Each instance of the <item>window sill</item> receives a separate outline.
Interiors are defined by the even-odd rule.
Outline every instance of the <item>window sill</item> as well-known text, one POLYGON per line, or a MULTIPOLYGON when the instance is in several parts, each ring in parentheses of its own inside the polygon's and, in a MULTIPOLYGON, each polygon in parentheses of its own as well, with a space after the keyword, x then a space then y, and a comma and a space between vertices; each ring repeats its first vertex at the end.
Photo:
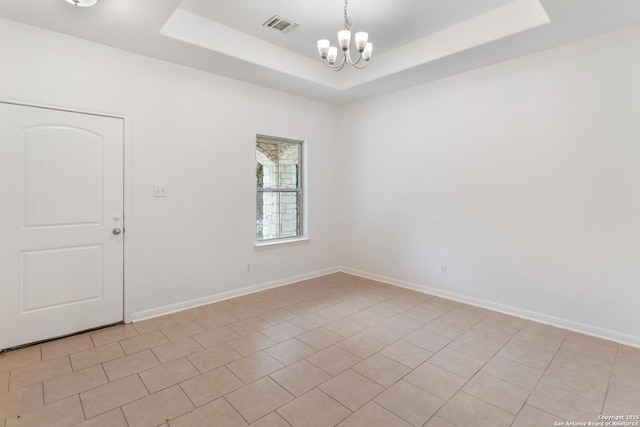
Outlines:
POLYGON ((298 237, 296 238, 286 239, 270 241, 262 242, 258 242, 254 244, 255 250, 261 250, 274 248, 279 247, 290 246, 302 244, 310 242, 310 238, 306 237, 298 237))

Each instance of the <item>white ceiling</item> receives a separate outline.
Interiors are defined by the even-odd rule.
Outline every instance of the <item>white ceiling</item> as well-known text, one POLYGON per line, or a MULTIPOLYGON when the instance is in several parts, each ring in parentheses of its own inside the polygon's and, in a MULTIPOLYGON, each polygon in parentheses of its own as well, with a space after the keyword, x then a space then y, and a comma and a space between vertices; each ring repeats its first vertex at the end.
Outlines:
POLYGON ((343 27, 343 0, 183 0, 101 0, 92 8, 75 7, 61 0, 0 0, 0 17, 16 21, 218 74, 336 104, 343 104, 386 93, 628 26, 640 23, 640 0, 350 0, 349 14, 353 20, 353 31, 368 31, 374 46, 374 55, 367 69, 360 71, 349 69, 337 73, 325 67, 317 55, 315 40, 326 37, 336 44, 335 32, 343 27), (274 14, 294 21, 301 26, 286 35, 261 26, 274 14))
MULTIPOLYGON (((343 16, 344 0, 325 0, 303 1, 281 0, 260 1, 250 0, 220 1, 200 0, 184 0, 179 8, 218 23, 314 59, 318 56, 315 42, 321 38, 328 38, 337 46, 336 31, 343 29, 343 16), (260 26, 275 14, 300 25, 293 33, 285 34, 260 26)), ((353 31, 369 31, 372 40, 375 44, 377 54, 393 49, 509 3, 514 0, 389 0, 385 1, 351 0, 348 8, 349 14, 353 21, 353 31)))

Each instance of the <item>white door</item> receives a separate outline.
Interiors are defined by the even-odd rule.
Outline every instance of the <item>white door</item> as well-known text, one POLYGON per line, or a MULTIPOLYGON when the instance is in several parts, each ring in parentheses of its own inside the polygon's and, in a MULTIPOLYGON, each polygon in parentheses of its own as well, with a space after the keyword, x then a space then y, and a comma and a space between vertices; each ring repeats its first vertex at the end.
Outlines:
POLYGON ((5 103, 0 103, 0 349, 8 348, 73 333, 123 320, 123 234, 113 234, 123 229, 123 119, 5 103))

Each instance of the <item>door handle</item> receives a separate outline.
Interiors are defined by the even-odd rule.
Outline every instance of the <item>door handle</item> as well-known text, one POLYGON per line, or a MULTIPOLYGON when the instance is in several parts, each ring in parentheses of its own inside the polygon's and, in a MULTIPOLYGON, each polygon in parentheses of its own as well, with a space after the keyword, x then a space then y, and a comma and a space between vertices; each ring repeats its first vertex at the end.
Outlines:
POLYGON ((114 235, 118 235, 121 234, 122 230, 119 228, 114 228, 112 232, 114 235))

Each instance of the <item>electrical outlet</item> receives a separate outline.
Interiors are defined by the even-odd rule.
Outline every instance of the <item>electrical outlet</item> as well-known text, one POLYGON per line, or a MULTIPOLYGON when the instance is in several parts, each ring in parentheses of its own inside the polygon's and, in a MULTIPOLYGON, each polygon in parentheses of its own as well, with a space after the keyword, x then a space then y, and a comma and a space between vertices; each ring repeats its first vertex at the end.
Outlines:
POLYGON ((447 275, 448 273, 448 268, 447 264, 442 264, 440 267, 440 271, 442 275, 447 275))
POLYGON ((167 194, 168 190, 166 185, 154 185, 153 190, 153 196, 156 197, 167 197, 167 194))
POLYGON ((249 273, 250 272, 252 271, 251 268, 252 267, 250 262, 246 262, 245 272, 249 273))

